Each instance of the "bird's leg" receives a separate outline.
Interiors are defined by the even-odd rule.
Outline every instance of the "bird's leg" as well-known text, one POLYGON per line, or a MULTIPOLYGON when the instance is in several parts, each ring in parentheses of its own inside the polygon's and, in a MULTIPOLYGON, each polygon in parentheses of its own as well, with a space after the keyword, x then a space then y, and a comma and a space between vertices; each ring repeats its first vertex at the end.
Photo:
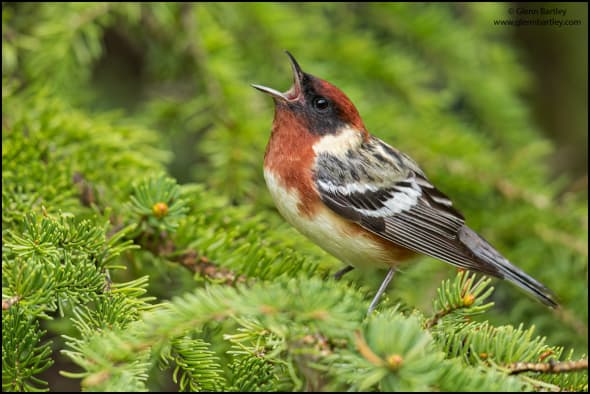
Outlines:
POLYGON ((354 267, 350 265, 349 265, 344 268, 340 270, 334 274, 334 279, 336 280, 340 280, 343 275, 349 272, 354 269, 354 267))
POLYGON ((393 266, 388 272, 377 293, 371 303, 368 310, 368 314, 370 314, 374 310, 378 303, 379 299, 383 293, 384 293, 387 288, 393 277, 395 272, 395 268, 393 266))

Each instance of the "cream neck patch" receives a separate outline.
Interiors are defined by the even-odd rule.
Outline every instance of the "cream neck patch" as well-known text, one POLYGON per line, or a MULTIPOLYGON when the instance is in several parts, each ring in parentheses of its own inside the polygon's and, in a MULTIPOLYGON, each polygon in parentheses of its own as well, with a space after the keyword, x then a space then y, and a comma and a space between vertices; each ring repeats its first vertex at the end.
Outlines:
POLYGON ((348 151, 352 149, 355 150, 363 141, 363 137, 362 132, 347 126, 340 130, 337 134, 332 134, 324 136, 317 142, 313 145, 313 149, 316 154, 327 153, 339 157, 345 156, 348 151))

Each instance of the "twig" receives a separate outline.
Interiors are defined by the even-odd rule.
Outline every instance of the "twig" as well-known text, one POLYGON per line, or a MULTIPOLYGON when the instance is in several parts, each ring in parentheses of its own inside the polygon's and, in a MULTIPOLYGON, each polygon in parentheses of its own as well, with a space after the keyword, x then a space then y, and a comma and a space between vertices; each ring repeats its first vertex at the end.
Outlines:
POLYGON ((189 249, 182 253, 176 252, 177 247, 167 232, 163 231, 158 234, 151 234, 143 233, 134 239, 134 242, 155 255, 174 262, 178 263, 189 270, 194 273, 198 273, 202 276, 215 280, 221 280, 225 284, 230 285, 234 285, 238 283, 244 283, 246 280, 246 276, 237 274, 227 268, 221 267, 210 261, 207 257, 199 255, 197 251, 189 249))
POLYGON ((536 363, 518 362, 507 365, 506 367, 511 375, 527 372, 556 373, 574 372, 588 369, 588 359, 584 359, 573 361, 569 361, 557 362, 552 359, 547 363, 536 363))
POLYGON ((239 283, 244 283, 247 278, 243 275, 238 275, 224 267, 220 267, 213 263, 205 256, 199 256, 197 252, 190 250, 171 260, 178 262, 184 267, 195 273, 198 273, 202 276, 215 280, 223 280, 225 284, 232 285, 239 283))
POLYGON ((425 322, 425 328, 428 329, 432 328, 433 326, 437 324, 440 319, 447 315, 455 310, 460 309, 458 308, 450 308, 449 306, 449 308, 439 311, 430 319, 425 322))
POLYGON ((368 361, 372 364, 376 366, 381 366, 385 364, 384 360, 382 360, 379 356, 375 354, 366 342, 359 331, 355 331, 356 346, 360 354, 368 361))
POLYGON ((403 357, 398 354, 391 354, 385 357, 384 359, 375 354, 368 344, 366 342, 359 330, 355 331, 355 338, 356 346, 360 354, 368 361, 372 364, 379 367, 384 366, 393 371, 397 370, 403 365, 404 361, 403 357))
POLYGON ((464 279, 464 275, 468 275, 461 289, 460 297, 461 299, 460 303, 453 305, 445 304, 442 310, 437 311, 432 318, 428 319, 424 324, 424 329, 429 329, 436 325, 440 319, 455 311, 462 309, 471 307, 474 303, 476 299, 472 292, 480 286, 485 279, 482 277, 474 286, 473 283, 474 276, 470 276, 465 270, 459 269, 459 272, 464 279))

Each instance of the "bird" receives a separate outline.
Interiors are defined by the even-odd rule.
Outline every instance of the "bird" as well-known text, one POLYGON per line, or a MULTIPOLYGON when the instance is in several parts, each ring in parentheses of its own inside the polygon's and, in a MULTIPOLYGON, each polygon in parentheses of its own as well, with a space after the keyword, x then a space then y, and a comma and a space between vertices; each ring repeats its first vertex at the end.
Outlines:
POLYGON ((335 274, 336 280, 355 267, 387 269, 387 273, 368 309, 369 314, 376 308, 400 264, 418 255, 427 255, 450 264, 460 269, 480 273, 512 282, 548 306, 554 308, 558 306, 554 293, 541 283, 511 263, 487 241, 468 226, 464 216, 453 204, 450 198, 435 186, 411 157, 368 132, 358 111, 353 103, 339 88, 324 80, 304 72, 292 54, 287 51, 293 75, 293 85, 285 93, 256 83, 251 86, 271 96, 274 101, 275 111, 269 140, 265 151, 263 169, 266 185, 280 214, 301 233, 323 249, 343 262, 346 266, 335 274))

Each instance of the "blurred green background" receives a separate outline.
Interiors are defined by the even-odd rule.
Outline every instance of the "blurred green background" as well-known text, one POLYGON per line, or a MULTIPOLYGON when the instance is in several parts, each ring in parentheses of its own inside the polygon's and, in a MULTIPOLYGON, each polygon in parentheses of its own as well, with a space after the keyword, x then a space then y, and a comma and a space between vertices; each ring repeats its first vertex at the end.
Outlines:
MULTIPOLYGON (((292 233, 284 242, 333 272, 342 266, 288 227, 275 210, 262 179, 262 161, 273 117, 272 101, 249 86, 253 82, 286 91, 291 83, 291 72, 284 50, 289 50, 307 72, 332 82, 346 93, 356 105, 369 131, 415 158, 435 184, 452 198, 472 226, 519 266, 554 290, 564 302, 564 312, 552 313, 504 282, 495 282, 494 311, 485 317, 502 324, 535 324, 551 343, 575 347, 581 352, 587 348, 587 217, 588 117, 587 4, 514 3, 402 4, 370 3, 322 4, 300 3, 3 3, 3 90, 20 93, 43 92, 92 117, 112 119, 113 124, 143 126, 157 132, 156 148, 169 150, 168 170, 180 183, 199 182, 232 205, 245 207, 255 214, 266 212, 269 224, 292 233), (504 26, 496 21, 534 18, 511 14, 510 10, 538 10, 542 7, 565 9, 564 19, 581 21, 573 26, 504 26)), ((452 275, 451 267, 425 257, 420 264, 409 266, 394 280, 389 296, 428 312, 440 281, 452 275)), ((189 290, 193 284, 189 280, 178 287, 155 283, 149 288, 162 299, 189 290)), ((349 278, 376 290, 383 273, 352 272, 349 278)))
MULTIPOLYGON (((583 185, 587 184, 587 4, 575 3, 529 3, 424 5, 352 3, 332 5, 323 4, 189 3, 148 4, 55 4, 17 3, 3 5, 3 36, 10 45, 3 48, 3 72, 15 70, 41 76, 91 111, 117 110, 134 120, 138 118, 162 132, 162 142, 175 152, 169 171, 181 181, 208 179, 210 174, 197 164, 204 162, 218 164, 217 160, 255 161, 265 142, 272 116, 271 102, 248 87, 253 81, 286 90, 290 83, 290 71, 283 50, 291 50, 307 71, 334 82, 353 98, 372 133, 385 136, 401 126, 386 114, 393 115, 399 98, 417 110, 437 103, 476 125, 475 132, 502 134, 519 133, 492 110, 507 103, 470 103, 474 95, 493 97, 509 87, 518 105, 527 109, 530 128, 554 140, 556 148, 549 159, 555 176, 565 173, 583 185), (523 18, 509 13, 509 9, 538 10, 542 7, 548 9, 559 7, 567 11, 564 19, 581 20, 580 26, 497 26, 494 21, 523 18), (203 137, 218 131, 228 134, 246 134, 245 140, 257 148, 244 159, 243 146, 226 159, 204 154, 203 137), (419 102, 422 89, 428 93, 433 103, 419 102), (20 47, 26 52, 26 60, 13 52, 20 47), (53 40, 63 33, 68 40, 53 40), (380 117, 392 123, 378 122, 380 117)), ((245 191, 229 178, 223 187, 241 196, 245 191)))

